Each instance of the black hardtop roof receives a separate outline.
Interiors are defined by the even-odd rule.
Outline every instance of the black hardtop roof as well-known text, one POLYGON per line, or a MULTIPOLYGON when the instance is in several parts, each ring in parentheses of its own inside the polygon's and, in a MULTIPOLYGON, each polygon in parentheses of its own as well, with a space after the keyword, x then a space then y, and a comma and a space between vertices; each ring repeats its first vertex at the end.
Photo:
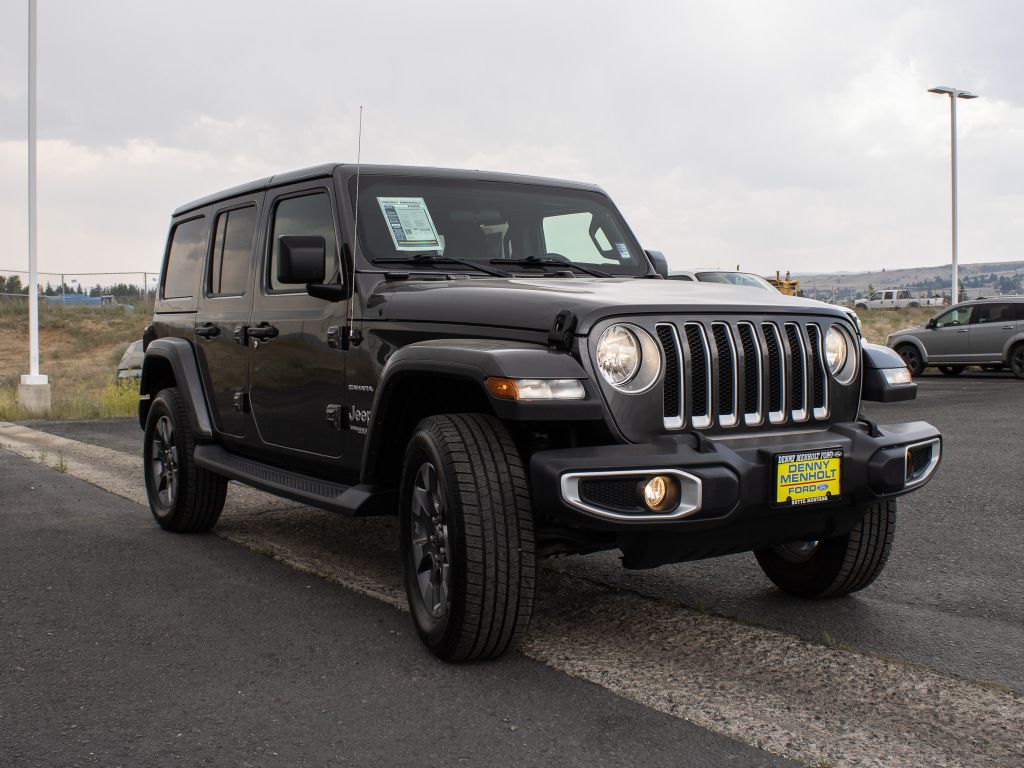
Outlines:
MULTIPOLYGON (((534 176, 473 170, 391 165, 375 165, 363 164, 359 170, 362 175, 395 175, 412 177, 505 182, 578 189, 590 191, 603 192, 600 188, 592 184, 534 176)), ((302 169, 278 174, 227 189, 195 200, 177 208, 172 215, 178 216, 220 201, 261 191, 285 184, 331 176, 337 173, 343 174, 346 180, 356 174, 356 164, 329 163, 302 169)))

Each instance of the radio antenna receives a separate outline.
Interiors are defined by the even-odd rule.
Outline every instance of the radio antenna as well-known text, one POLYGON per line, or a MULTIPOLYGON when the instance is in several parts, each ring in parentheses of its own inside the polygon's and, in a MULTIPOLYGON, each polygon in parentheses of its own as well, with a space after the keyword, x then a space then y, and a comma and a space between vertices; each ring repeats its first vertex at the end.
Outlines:
POLYGON ((355 276, 356 272, 356 262, 359 246, 358 226, 359 218, 359 203, 361 160, 361 149, 363 106, 360 104, 359 111, 357 141, 356 175, 354 217, 351 276, 350 285, 352 286, 347 310, 347 332, 351 338, 354 306, 356 294, 355 276))

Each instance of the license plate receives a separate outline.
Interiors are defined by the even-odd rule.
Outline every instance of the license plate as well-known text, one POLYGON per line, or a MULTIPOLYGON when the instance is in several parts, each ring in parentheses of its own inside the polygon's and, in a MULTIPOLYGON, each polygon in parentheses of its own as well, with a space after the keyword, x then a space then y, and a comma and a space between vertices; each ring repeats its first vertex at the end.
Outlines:
POLYGON ((827 449, 774 455, 775 473, 775 490, 774 505, 779 506, 793 506, 826 502, 836 499, 841 495, 841 467, 843 452, 840 448, 827 449))

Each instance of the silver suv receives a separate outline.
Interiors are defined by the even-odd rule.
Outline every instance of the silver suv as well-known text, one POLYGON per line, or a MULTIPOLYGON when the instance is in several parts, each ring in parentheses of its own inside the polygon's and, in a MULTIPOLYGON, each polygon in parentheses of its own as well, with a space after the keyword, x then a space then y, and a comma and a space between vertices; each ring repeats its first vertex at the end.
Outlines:
POLYGON ((913 375, 919 375, 927 366, 937 366, 943 374, 958 375, 969 365, 978 365, 989 372, 1009 367, 1018 378, 1024 379, 1024 297, 1001 297, 960 303, 936 315, 923 327, 919 326, 898 331, 888 336, 886 344, 900 354, 913 375))

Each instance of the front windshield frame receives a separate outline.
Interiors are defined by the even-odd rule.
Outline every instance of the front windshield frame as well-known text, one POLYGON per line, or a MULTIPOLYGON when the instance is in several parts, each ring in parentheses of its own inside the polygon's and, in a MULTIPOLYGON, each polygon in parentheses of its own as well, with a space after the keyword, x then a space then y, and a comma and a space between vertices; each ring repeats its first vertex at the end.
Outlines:
POLYGON ((756 274, 730 271, 724 270, 704 270, 696 273, 697 279, 702 282, 710 282, 714 283, 735 285, 741 287, 756 288, 773 292, 779 292, 777 288, 763 278, 756 274), (744 280, 755 284, 745 284, 729 278, 734 276, 742 277, 744 280), (705 275, 719 276, 725 279, 717 279, 707 280, 701 279, 705 275))
MULTIPOLYGON (((408 174, 365 174, 359 178, 358 238, 363 261, 373 267, 391 270, 399 262, 423 254, 441 257, 429 268, 477 274, 472 267, 445 262, 445 257, 455 257, 483 265, 493 265, 519 276, 541 277, 558 271, 558 265, 523 265, 515 262, 532 256, 543 259, 551 255, 546 249, 550 234, 545 225, 557 216, 590 213, 588 234, 598 258, 579 258, 591 254, 575 252, 563 255, 567 259, 564 271, 572 271, 573 263, 608 273, 612 277, 643 277, 652 274, 651 263, 616 206, 607 195, 593 190, 525 182, 408 174), (385 221, 380 198, 422 198, 428 216, 441 244, 423 248, 400 247, 385 221), (478 226, 489 245, 468 251, 448 247, 458 242, 445 228, 460 225, 465 230, 467 219, 478 226), (606 256, 611 252, 618 260, 606 256)), ((349 179, 350 202, 354 212, 356 197, 356 176, 349 179)), ((577 277, 589 277, 579 267, 577 277)), ((480 235, 470 226, 472 237, 480 235)))

